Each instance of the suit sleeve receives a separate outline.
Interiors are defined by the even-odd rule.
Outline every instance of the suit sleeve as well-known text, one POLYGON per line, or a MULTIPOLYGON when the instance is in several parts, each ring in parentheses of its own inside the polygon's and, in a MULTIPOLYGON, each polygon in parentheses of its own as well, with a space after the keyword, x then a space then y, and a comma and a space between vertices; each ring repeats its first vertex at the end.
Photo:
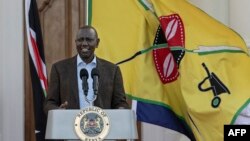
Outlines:
POLYGON ((56 65, 53 65, 51 70, 49 86, 47 96, 45 100, 44 107, 44 112, 47 114, 49 110, 56 109, 58 109, 60 104, 60 83, 59 74, 56 68, 56 65))
POLYGON ((114 93, 112 99, 112 108, 116 109, 121 108, 123 108, 128 109, 129 107, 128 103, 127 103, 124 89, 123 80, 120 68, 117 66, 116 68, 114 80, 114 93))

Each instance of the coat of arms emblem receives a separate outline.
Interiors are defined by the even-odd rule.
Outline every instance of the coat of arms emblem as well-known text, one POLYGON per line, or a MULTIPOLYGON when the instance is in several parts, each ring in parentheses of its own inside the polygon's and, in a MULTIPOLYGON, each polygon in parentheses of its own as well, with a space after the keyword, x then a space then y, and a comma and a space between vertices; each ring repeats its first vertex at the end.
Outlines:
POLYGON ((75 119, 75 130, 77 135, 81 140, 86 141, 90 141, 94 140, 99 141, 103 140, 105 138, 109 131, 110 125, 109 119, 105 111, 98 107, 92 106, 84 109, 78 113, 75 119))

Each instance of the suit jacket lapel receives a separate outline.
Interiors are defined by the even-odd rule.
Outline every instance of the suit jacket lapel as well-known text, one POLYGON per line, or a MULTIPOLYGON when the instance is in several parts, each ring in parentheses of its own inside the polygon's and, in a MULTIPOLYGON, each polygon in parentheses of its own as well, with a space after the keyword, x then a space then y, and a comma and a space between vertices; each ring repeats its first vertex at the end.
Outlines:
POLYGON ((72 95, 72 99, 73 97, 75 102, 76 100, 76 105, 74 106, 78 107, 78 109, 80 108, 79 104, 79 100, 78 87, 77 71, 77 58, 75 55, 72 59, 72 60, 69 66, 70 67, 69 69, 70 71, 69 72, 73 75, 69 75, 73 78, 71 78, 69 83, 70 83, 72 95))
MULTIPOLYGON (((101 77, 103 77, 102 74, 102 70, 103 66, 102 65, 104 64, 102 64, 100 59, 97 57, 96 58, 96 63, 97 61, 96 68, 98 70, 100 77, 99 77, 99 92, 100 90, 102 87, 102 86, 100 86, 101 85, 102 85, 103 81, 102 83, 103 78, 101 77)), ((98 98, 94 101, 94 105, 102 106, 102 102, 101 104, 100 101, 102 98, 101 99, 102 96, 98 94, 97 97, 98 98)))

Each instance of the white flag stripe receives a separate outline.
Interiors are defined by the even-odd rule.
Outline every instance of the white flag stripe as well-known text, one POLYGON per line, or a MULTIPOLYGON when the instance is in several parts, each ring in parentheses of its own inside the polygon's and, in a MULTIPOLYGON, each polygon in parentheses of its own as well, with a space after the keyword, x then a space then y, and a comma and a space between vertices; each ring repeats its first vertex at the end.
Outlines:
POLYGON ((141 124, 142 136, 143 137, 141 137, 143 141, 175 141, 190 141, 190 139, 183 134, 170 129, 159 126, 156 125, 143 122, 141 124), (167 136, 167 140, 166 138, 167 136))
POLYGON ((240 51, 244 51, 242 49, 238 47, 226 46, 200 46, 198 47, 199 49, 193 51, 198 53, 199 52, 205 52, 220 51, 225 50, 240 51))
MULTIPOLYGON (((179 132, 172 130, 168 128, 163 127, 156 125, 144 122, 141 122, 141 140, 146 141, 155 141, 153 140, 161 141, 165 141, 167 136, 168 139, 166 140, 171 141, 190 141, 190 139, 185 135, 179 132)), ((137 102, 136 100, 132 100, 132 109, 136 114, 137 108, 137 102)))
MULTIPOLYGON (((32 47, 32 42, 30 47, 30 44, 29 46, 30 52, 32 55, 31 54, 32 58, 32 59, 34 63, 37 73, 38 71, 38 66, 37 68, 38 65, 35 58, 35 53, 33 52, 35 52, 33 48, 32 47)), ((40 58, 37 59, 41 60, 42 66, 42 70, 45 77, 47 80, 46 67, 44 63, 40 57, 41 56, 36 56, 40 58)), ((30 27, 30 31, 31 35, 30 37, 33 37, 35 40, 36 42, 36 34, 30 27)))

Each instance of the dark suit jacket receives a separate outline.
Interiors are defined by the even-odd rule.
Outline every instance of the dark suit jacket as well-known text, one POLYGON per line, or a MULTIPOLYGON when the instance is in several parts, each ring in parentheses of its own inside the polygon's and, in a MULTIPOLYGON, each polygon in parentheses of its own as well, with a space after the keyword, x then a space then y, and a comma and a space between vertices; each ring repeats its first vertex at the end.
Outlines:
MULTIPOLYGON (((67 109, 80 109, 79 101, 77 75, 77 58, 75 55, 74 57, 60 61, 54 64, 53 65, 51 70, 49 86, 48 92, 44 107, 45 113, 52 109, 58 109, 62 102, 68 101, 68 105, 67 109)), ((123 81, 120 69, 117 65, 97 57, 96 61, 98 62, 96 67, 99 72, 99 89, 97 98, 94 102, 94 105, 100 107, 104 109, 116 109, 122 107, 127 108, 129 107, 127 103, 124 90, 123 81)))

